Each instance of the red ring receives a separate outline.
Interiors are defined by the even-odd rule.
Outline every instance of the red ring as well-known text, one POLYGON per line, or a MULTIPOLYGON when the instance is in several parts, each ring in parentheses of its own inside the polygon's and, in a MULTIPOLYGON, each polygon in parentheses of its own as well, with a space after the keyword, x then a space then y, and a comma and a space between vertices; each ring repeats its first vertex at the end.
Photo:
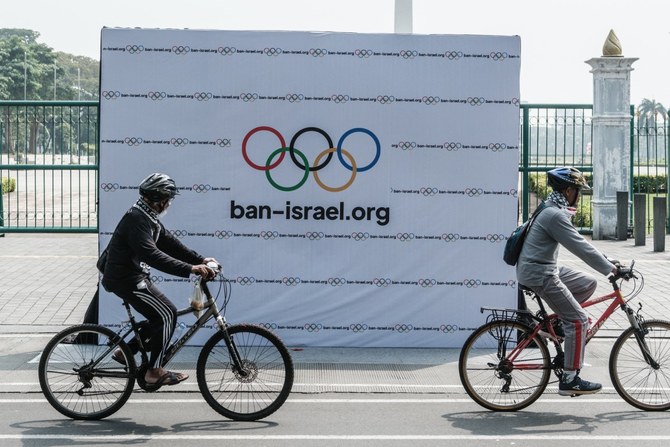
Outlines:
POLYGON ((267 126, 260 126, 255 128, 248 132, 243 141, 242 146, 242 154, 245 161, 253 168, 257 170, 266 171, 273 169, 279 165, 282 161, 285 156, 286 152, 282 152, 277 161, 271 165, 267 166, 258 165, 254 163, 249 159, 246 148, 247 143, 250 137, 257 132, 262 131, 269 131, 275 135, 279 138, 281 144, 280 148, 285 148, 286 146, 285 141, 280 133, 275 129, 271 127, 267 126))

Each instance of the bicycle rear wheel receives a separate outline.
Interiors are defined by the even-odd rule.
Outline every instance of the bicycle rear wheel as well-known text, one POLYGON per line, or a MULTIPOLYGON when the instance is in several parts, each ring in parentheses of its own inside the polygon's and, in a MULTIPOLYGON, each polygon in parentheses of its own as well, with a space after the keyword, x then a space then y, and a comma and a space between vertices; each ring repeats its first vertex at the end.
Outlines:
POLYGON ((278 337, 271 332, 259 326, 243 324, 229 327, 227 331, 242 363, 242 371, 235 367, 226 343, 226 333, 220 331, 210 338, 203 348, 198 360, 197 369, 197 377, 200 390, 208 404, 216 411, 224 416, 234 420, 251 421, 265 418, 280 408, 287 398, 292 388, 294 373, 292 359, 287 349, 278 337))
POLYGON ((650 320, 641 323, 641 327, 644 333, 643 339, 638 340, 633 328, 626 329, 616 341, 611 352, 609 365, 610 377, 617 392, 624 400, 633 406, 643 410, 652 411, 661 411, 670 409, 670 321, 650 320), (643 345, 655 363, 651 365, 646 361, 642 349, 643 345))
POLYGON ((57 411, 70 418, 84 420, 96 420, 109 416, 119 410, 132 394, 135 377, 135 366, 131 351, 125 342, 121 341, 115 348, 108 352, 110 347, 116 344, 118 336, 111 330, 99 325, 84 324, 71 327, 60 332, 49 341, 41 355, 38 372, 41 389, 47 400, 57 411), (113 359, 112 355, 116 348, 120 348, 125 364, 113 359))
POLYGON ((551 371, 549 351, 543 339, 537 336, 530 340, 530 344, 522 350, 517 352, 515 350, 521 342, 526 342, 533 333, 529 326, 513 320, 498 320, 486 324, 477 329, 466 341, 461 351, 459 362, 459 373, 461 381, 468 395, 477 403, 485 408, 495 411, 515 411, 526 407, 538 399, 545 389, 549 381, 551 371), (513 353, 516 357, 510 358, 513 353))

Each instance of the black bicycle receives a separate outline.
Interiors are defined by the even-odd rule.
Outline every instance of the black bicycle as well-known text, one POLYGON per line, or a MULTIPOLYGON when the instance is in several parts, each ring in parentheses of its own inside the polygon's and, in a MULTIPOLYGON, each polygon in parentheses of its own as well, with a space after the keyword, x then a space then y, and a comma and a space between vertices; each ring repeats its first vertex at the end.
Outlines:
MULTIPOLYGON (((293 363, 289 352, 278 336, 263 327, 250 324, 229 325, 225 318, 226 308, 231 296, 230 282, 221 275, 219 265, 209 264, 218 274, 219 290, 215 298, 211 293, 206 279, 197 278, 194 287, 200 288, 204 297, 202 310, 196 310, 192 307, 179 310, 178 317, 195 311, 200 314, 195 323, 167 349, 162 366, 166 366, 191 337, 210 320, 215 320, 218 330, 203 346, 197 361, 197 380, 199 389, 206 401, 215 411, 228 418, 240 421, 252 421, 267 417, 283 405, 291 391, 294 378, 293 363), (216 301, 223 290, 222 311, 218 308, 216 301)), ((155 392, 161 387, 147 383, 144 379, 148 364, 147 341, 140 336, 144 322, 136 322, 128 302, 124 302, 129 318, 128 324, 117 332, 98 324, 81 324, 63 330, 51 339, 42 353, 38 370, 41 389, 49 403, 59 412, 73 419, 96 420, 110 416, 122 407, 133 393, 135 381, 146 392, 155 392), (140 366, 126 341, 135 335, 139 345, 140 366)))

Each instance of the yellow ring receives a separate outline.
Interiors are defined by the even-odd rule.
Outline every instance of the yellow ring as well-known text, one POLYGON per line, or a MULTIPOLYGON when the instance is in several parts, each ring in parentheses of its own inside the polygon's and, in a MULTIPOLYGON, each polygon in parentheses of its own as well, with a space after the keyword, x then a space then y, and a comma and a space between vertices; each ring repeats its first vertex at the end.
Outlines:
MULTIPOLYGON (((344 186, 333 188, 335 187, 330 187, 322 183, 318 175, 318 171, 313 171, 314 178, 317 184, 323 189, 330 192, 339 192, 344 190, 348 188, 354 181, 356 177, 356 163, 354 159, 351 154, 346 151, 347 150, 342 149, 341 152, 348 158, 350 163, 352 166, 352 174, 348 182, 343 185, 344 186)), ((329 148, 320 153, 317 157, 314 163, 315 166, 318 166, 321 159, 328 154, 337 151, 337 148, 329 148)))

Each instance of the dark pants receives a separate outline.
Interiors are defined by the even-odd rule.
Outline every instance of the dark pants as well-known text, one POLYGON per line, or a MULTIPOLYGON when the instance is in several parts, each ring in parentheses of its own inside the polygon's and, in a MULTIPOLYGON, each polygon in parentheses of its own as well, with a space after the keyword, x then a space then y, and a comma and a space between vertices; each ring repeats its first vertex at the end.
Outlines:
MULTIPOLYGON (((140 331, 143 340, 148 340, 148 347, 150 351, 149 368, 157 368, 162 366, 163 358, 175 328, 177 317, 177 310, 173 303, 157 288, 148 280, 144 280, 130 289, 110 290, 115 294, 126 301, 148 320, 148 331, 142 327, 140 331)), ((133 339, 128 343, 134 353, 139 348, 137 340, 133 339)))

